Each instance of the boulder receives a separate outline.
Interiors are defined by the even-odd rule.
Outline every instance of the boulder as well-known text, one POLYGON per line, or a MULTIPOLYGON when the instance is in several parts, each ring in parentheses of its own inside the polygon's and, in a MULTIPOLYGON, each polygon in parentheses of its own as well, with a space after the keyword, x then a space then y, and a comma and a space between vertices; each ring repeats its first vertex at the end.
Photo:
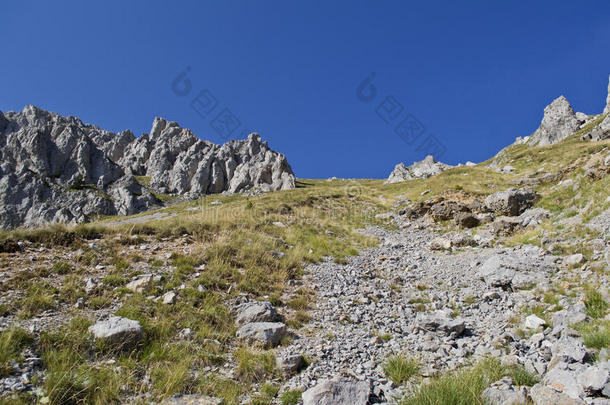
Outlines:
POLYGON ((127 289, 133 292, 140 293, 144 292, 152 286, 154 278, 153 274, 145 274, 134 280, 128 283, 126 286, 127 289))
POLYGON ((581 341, 575 338, 567 336, 565 336, 555 342, 551 348, 551 352, 554 358, 558 359, 566 363, 582 363, 589 358, 589 354, 581 341))
POLYGON ((275 308, 268 302, 255 301, 247 303, 240 307, 235 320, 237 325, 243 325, 247 323, 258 322, 275 322, 282 321, 282 317, 277 312, 275 308))
POLYGON ((302 393, 303 405, 368 405, 371 394, 371 385, 369 381, 354 381, 337 377, 330 380, 323 380, 313 387, 302 393))
POLYGON ((491 405, 506 405, 525 404, 527 400, 527 391, 525 387, 516 387, 510 377, 505 377, 500 380, 495 382, 489 387, 482 392, 482 397, 486 404, 491 405))
POLYGON ((538 383, 531 388, 529 392, 532 401, 534 405, 547 405, 551 404, 556 405, 586 405, 586 403, 580 399, 573 398, 563 393, 542 384, 543 383, 538 383))
POLYGON ((545 255, 542 249, 532 246, 525 245, 518 248, 509 249, 504 253, 498 253, 491 256, 478 268, 479 276, 491 287, 499 287, 503 289, 519 289, 541 284, 547 281, 550 274, 556 270, 554 259, 549 255, 545 255))
POLYGON ((300 354, 285 354, 277 357, 277 361, 278 369, 281 370, 284 375, 292 375, 298 372, 302 369, 306 367, 306 362, 304 357, 300 354))
POLYGON ((446 238, 440 237, 435 237, 429 244, 429 248, 432 250, 451 250, 452 245, 452 241, 446 238))
POLYGON ((527 188, 518 189, 514 188, 513 188, 495 193, 488 196, 485 201, 486 206, 493 212, 500 215, 513 216, 517 216, 523 213, 527 209, 531 207, 539 198, 538 194, 534 191, 527 188))
POLYGON ((143 335, 143 330, 138 321, 116 316, 112 316, 105 320, 100 321, 89 327, 89 331, 93 336, 95 340, 100 342, 116 351, 125 351, 135 348, 141 342, 143 335))
POLYGON ((286 332, 286 324, 279 322, 252 322, 244 325, 237 331, 236 336, 239 338, 248 342, 262 345, 266 347, 275 347, 280 343, 286 332))
POLYGON ((575 265, 581 264, 585 262, 585 259, 583 255, 579 253, 565 257, 565 263, 570 266, 575 265))
POLYGON ((545 321, 534 314, 531 314, 525 318, 524 325, 525 328, 528 329, 535 330, 543 327, 546 323, 546 321, 545 321))
POLYGON ((455 215, 454 219, 456 224, 457 225, 462 228, 473 228, 479 225, 480 221, 477 216, 471 213, 465 212, 460 212, 455 215))
POLYGON ((454 339, 461 335, 465 329, 465 324, 463 319, 453 319, 445 311, 439 310, 430 314, 420 315, 416 316, 415 325, 416 328, 424 331, 438 333, 448 337, 454 339))

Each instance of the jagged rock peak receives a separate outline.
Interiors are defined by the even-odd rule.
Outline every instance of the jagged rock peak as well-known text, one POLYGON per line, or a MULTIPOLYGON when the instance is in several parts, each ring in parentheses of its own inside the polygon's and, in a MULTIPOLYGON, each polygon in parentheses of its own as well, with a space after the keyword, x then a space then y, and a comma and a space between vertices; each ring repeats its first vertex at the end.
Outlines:
POLYGON ((439 174, 443 171, 453 167, 453 166, 440 162, 436 162, 431 154, 425 157, 426 158, 419 162, 415 162, 410 166, 406 166, 402 163, 397 164, 386 182, 387 183, 393 183, 420 178, 427 178, 439 174))
POLYGON ((274 151, 256 134, 251 134, 246 140, 232 141, 219 145, 199 139, 188 129, 180 127, 178 123, 155 117, 150 134, 136 138, 130 130, 114 133, 86 123, 73 116, 66 117, 29 105, 20 112, 0 113, 0 227, 35 226, 57 222, 80 223, 96 215, 132 214, 146 210, 161 203, 152 192, 167 193, 192 197, 219 192, 268 191, 295 188, 295 177, 284 155, 274 151), (151 179, 143 186, 132 176, 147 176, 151 179))
POLYGON ((556 143, 564 139, 578 130, 583 121, 579 119, 566 98, 562 95, 556 99, 544 109, 544 115, 540 126, 528 140, 528 144, 534 144, 542 146, 556 143))

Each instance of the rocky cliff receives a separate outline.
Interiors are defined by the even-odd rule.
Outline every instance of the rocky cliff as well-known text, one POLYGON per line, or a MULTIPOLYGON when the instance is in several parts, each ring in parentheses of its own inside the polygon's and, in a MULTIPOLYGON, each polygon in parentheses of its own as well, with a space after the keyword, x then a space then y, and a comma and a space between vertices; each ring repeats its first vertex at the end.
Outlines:
POLYGON ((29 105, 20 112, 0 113, 0 227, 34 226, 57 222, 74 223, 82 222, 95 215, 133 214, 161 204, 155 193, 183 195, 189 197, 226 191, 235 192, 250 190, 269 191, 294 188, 294 176, 285 156, 270 149, 257 134, 251 134, 247 140, 233 141, 220 145, 200 140, 189 130, 160 118, 155 118, 150 134, 137 138, 129 131, 113 133, 85 123, 75 117, 65 117, 29 105), (137 181, 135 176, 142 176, 146 181, 137 181))

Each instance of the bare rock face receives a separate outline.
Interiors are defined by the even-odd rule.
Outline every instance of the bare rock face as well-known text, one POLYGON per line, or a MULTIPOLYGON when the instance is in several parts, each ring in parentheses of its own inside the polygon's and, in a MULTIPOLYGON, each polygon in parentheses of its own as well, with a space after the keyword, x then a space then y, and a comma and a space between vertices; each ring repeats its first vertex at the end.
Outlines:
POLYGON ((405 166, 403 162, 395 166, 386 183, 393 183, 420 178, 427 178, 439 174, 443 171, 453 167, 447 164, 440 162, 436 162, 432 156, 428 155, 423 161, 415 162, 410 166, 405 166))
POLYGON ((560 96, 545 108, 541 125, 528 140, 528 143, 542 146, 556 143, 564 139, 570 135, 578 131, 583 121, 578 119, 576 114, 568 101, 564 96, 560 96))
POLYGON ((200 140, 189 130, 160 118, 155 118, 150 134, 137 138, 128 130, 116 134, 85 123, 75 117, 65 117, 28 105, 20 112, 0 113, 0 228, 12 228, 20 226, 36 226, 54 223, 80 223, 98 215, 134 214, 162 204, 151 192, 169 193, 191 197, 226 191, 239 192, 248 190, 271 191, 295 188, 295 178, 285 156, 270 149, 257 134, 251 134, 247 140, 229 142, 221 146, 200 140), (134 176, 150 176, 150 184, 145 186, 139 183, 134 176))

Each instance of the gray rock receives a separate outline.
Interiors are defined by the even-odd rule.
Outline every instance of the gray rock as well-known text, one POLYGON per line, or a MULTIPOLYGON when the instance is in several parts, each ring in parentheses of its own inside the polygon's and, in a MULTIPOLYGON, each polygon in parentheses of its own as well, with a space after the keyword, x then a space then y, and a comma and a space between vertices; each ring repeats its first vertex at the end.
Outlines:
POLYGON ((569 265, 575 265, 584 263, 585 259, 583 255, 579 253, 565 257, 565 263, 569 265))
POLYGON ((235 320, 237 325, 242 325, 254 322, 275 322, 282 321, 282 317, 277 312, 273 306, 268 302, 254 301, 256 302, 250 302, 245 304, 240 308, 235 320))
POLYGON ((432 250, 451 250, 452 245, 452 241, 446 238, 440 237, 435 237, 429 244, 429 248, 432 250))
POLYGON ((440 162, 436 162, 432 156, 428 155, 423 161, 415 162, 410 166, 406 166, 402 163, 397 164, 386 182, 387 183, 395 183, 413 179, 426 178, 439 174, 443 171, 454 167, 440 162))
POLYGON ((453 319, 444 311, 435 311, 434 313, 427 315, 419 315, 415 320, 416 327, 422 330, 430 332, 437 332, 454 339, 463 333, 465 329, 465 324, 463 319, 453 319))
POLYGON ((544 146, 556 143, 577 132, 582 122, 577 117, 570 104, 564 96, 560 96, 544 109, 544 116, 540 126, 528 140, 529 144, 544 146))
POLYGON ((566 363, 583 363, 589 356, 588 352, 581 341, 575 338, 566 336, 558 340, 551 348, 551 352, 554 357, 566 363))
POLYGON ((531 314, 525 318, 524 325, 525 329, 531 329, 535 330, 544 326, 546 323, 545 321, 534 314, 531 314))
POLYGON ((581 400, 573 398, 554 388, 551 388, 540 383, 538 383, 531 388, 529 394, 534 405, 547 405, 551 404, 560 405, 584 405, 587 403, 581 400))
POLYGON ((515 387, 511 378, 509 377, 505 377, 500 380, 495 382, 489 387, 483 391, 482 397, 486 404, 491 405, 506 405, 525 404, 527 399, 527 392, 525 387, 515 387))
POLYGON ((497 214, 511 216, 517 216, 523 213, 527 209, 531 207, 539 198, 538 194, 534 191, 526 188, 519 189, 513 188, 495 193, 488 196, 485 201, 486 206, 492 211, 497 214))
POLYGON ((168 398, 159 403, 161 405, 222 405, 225 403, 223 399, 195 394, 189 394, 185 395, 176 395, 172 397, 168 398))
POLYGON ((138 321, 116 316, 112 316, 106 320, 100 321, 89 327, 89 331, 96 340, 110 346, 115 350, 120 351, 129 350, 135 347, 142 341, 143 331, 138 321))
POLYGON ((300 354, 286 354, 288 355, 278 356, 277 361, 278 369, 282 371, 286 375, 291 375, 297 372, 305 367, 306 363, 304 357, 300 354))
POLYGON ((302 393, 303 405, 368 405, 371 392, 370 381, 355 381, 339 378, 335 378, 331 380, 324 380, 320 382, 315 386, 302 393))
POLYGON ((175 193, 191 197, 220 192, 269 191, 294 188, 294 176, 285 156, 271 150, 257 134, 250 134, 247 140, 233 141, 218 145, 198 139, 190 130, 181 128, 178 124, 156 118, 150 134, 137 138, 128 130, 116 134, 82 122, 77 117, 64 117, 29 105, 20 112, 0 113, 0 218, 0 228, 12 228, 20 226, 36 226, 54 223, 79 223, 97 215, 131 215, 163 204, 152 193, 175 193), (149 176, 150 184, 142 185, 133 176, 149 176))
POLYGON ((252 323, 247 323, 238 330, 236 334, 237 337, 251 343, 257 343, 264 346, 275 347, 280 343, 286 332, 286 325, 280 322, 254 322, 252 323))
POLYGON ((610 362, 606 361, 600 365, 594 365, 590 366, 578 376, 578 381, 588 395, 593 396, 598 394, 607 387, 610 380, 610 362))
POLYGON ((471 228, 475 227, 479 225, 480 221, 477 216, 471 213, 461 212, 456 214, 454 218, 455 222, 459 227, 466 228, 471 228))

